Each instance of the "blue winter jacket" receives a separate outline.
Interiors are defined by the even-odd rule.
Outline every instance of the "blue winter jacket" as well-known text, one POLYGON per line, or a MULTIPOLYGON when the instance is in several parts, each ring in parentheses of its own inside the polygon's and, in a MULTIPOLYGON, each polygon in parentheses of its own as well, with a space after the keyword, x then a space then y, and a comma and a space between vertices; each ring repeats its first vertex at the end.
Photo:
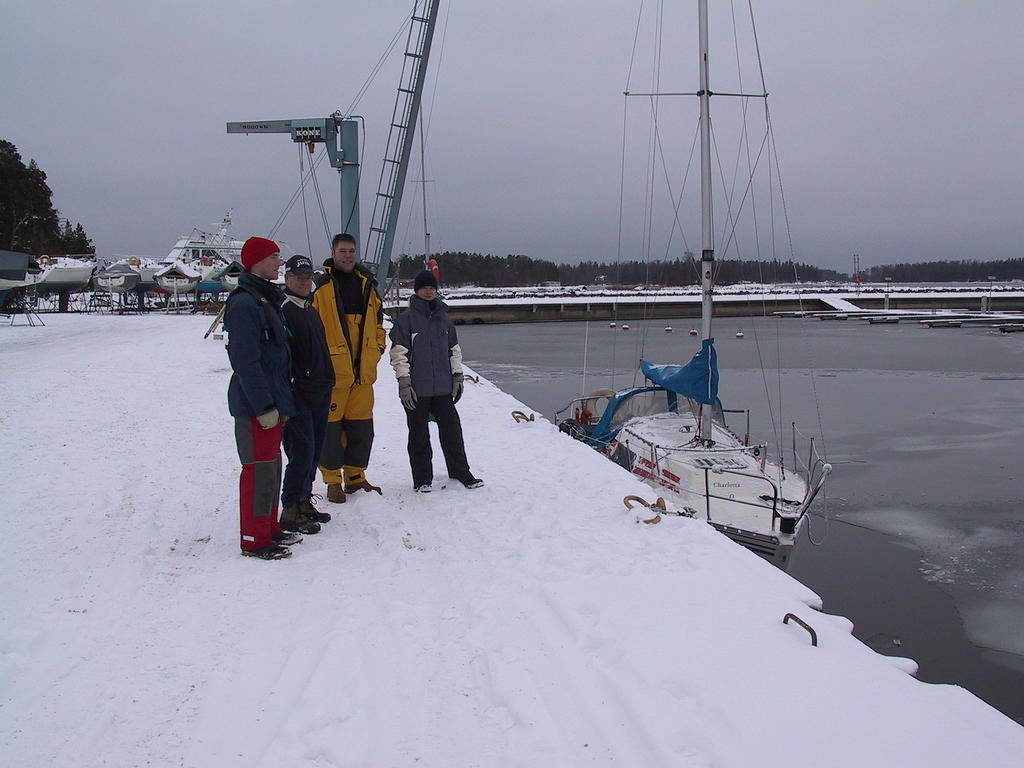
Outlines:
POLYGON ((429 302, 414 294, 410 299, 409 306, 396 321, 390 333, 392 343, 390 358, 397 377, 410 376, 413 389, 418 396, 435 396, 449 394, 453 392, 453 374, 462 373, 462 356, 455 327, 448 314, 446 305, 439 299, 429 302))
POLYGON ((227 350, 233 372, 228 389, 228 404, 231 415, 237 417, 258 416, 276 408, 282 416, 290 417, 297 412, 291 383, 291 364, 287 328, 281 308, 282 295, 281 290, 269 282, 244 271, 239 278, 239 287, 229 296, 224 317, 224 328, 229 334, 227 350), (271 321, 275 315, 280 320, 279 324, 271 321))

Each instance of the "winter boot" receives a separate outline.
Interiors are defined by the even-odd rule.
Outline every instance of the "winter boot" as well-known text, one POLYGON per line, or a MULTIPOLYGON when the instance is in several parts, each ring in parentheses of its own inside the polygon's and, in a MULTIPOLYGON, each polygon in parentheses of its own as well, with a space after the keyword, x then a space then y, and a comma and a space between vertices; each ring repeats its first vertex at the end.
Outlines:
POLYGON ((344 490, 346 494, 351 494, 361 490, 368 492, 372 492, 374 491, 381 495, 382 495, 382 489, 369 483, 364 477, 353 481, 347 481, 344 490))
POLYGON ((309 520, 300 514, 298 505, 294 504, 282 509, 280 520, 280 525, 284 532, 295 532, 310 535, 320 532, 320 524, 309 520))
POLYGON ((335 483, 327 485, 327 501, 333 503, 344 503, 346 500, 346 496, 341 483, 335 483))
POLYGON ((274 560, 287 558, 291 556, 291 552, 287 547, 275 544, 258 550, 241 550, 241 554, 244 556, 254 557, 267 560, 274 560))
POLYGON ((482 487, 484 483, 482 480, 475 477, 472 474, 469 473, 453 478, 463 484, 468 489, 474 489, 482 487))
POLYGON ((331 521, 331 514, 325 512, 321 512, 312 504, 312 497, 299 500, 297 504, 300 516, 306 520, 323 524, 331 521))
POLYGON ((414 491, 417 493, 431 493, 433 490, 432 483, 424 483, 414 487, 414 491))
POLYGON ((289 546, 299 543, 303 540, 303 537, 297 534, 282 531, 271 536, 276 545, 289 546))

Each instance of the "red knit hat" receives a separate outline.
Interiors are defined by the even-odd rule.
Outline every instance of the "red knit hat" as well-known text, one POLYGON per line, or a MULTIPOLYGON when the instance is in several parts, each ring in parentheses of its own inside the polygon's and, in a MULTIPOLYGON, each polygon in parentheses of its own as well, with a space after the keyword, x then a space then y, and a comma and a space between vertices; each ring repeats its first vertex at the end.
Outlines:
POLYGON ((278 246, 274 241, 260 237, 250 237, 243 245, 241 252, 241 260, 242 264, 246 270, 251 270, 252 267, 264 259, 276 253, 281 252, 278 246))

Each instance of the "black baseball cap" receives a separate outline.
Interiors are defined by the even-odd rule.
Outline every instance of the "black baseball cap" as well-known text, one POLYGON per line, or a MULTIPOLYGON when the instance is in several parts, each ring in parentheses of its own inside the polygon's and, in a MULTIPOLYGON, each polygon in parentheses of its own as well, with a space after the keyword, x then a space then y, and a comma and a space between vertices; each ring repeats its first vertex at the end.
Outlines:
POLYGON ((308 275, 314 273, 312 262, 307 256, 296 254, 287 260, 285 267, 285 273, 295 275, 308 275))

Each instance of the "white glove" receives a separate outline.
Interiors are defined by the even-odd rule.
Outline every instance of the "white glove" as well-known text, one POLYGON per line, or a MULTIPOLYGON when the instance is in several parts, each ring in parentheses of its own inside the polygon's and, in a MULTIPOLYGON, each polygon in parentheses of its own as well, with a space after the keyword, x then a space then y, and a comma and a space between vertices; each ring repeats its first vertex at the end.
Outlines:
POLYGON ((266 430, 277 426, 280 420, 280 416, 278 411, 276 408, 256 417, 261 427, 266 430))

